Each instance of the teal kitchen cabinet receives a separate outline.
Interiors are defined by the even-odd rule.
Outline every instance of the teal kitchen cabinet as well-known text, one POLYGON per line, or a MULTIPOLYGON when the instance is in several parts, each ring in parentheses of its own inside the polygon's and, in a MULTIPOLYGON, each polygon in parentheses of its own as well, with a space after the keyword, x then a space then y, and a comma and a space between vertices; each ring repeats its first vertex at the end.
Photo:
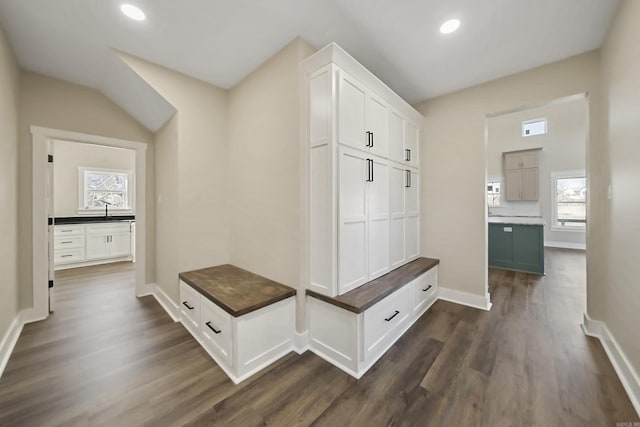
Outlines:
POLYGON ((494 267, 540 274, 544 274, 544 240, 543 225, 530 225, 499 223, 489 223, 489 266, 494 267))

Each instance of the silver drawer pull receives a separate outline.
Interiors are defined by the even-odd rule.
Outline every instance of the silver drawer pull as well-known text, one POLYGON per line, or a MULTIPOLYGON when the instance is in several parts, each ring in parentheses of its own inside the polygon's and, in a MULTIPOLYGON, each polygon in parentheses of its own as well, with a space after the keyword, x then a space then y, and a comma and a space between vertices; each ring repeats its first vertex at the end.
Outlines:
POLYGON ((71 229, 67 229, 69 230, 59 230, 62 232, 70 232, 74 231, 71 229))
POLYGON ((422 289, 423 292, 425 292, 431 289, 432 287, 432 285, 429 285, 426 289, 422 289))
POLYGON ((216 330, 212 325, 210 321, 209 321, 204 324, 210 329, 216 334, 217 334, 221 333, 221 330, 216 330))
POLYGON ((70 254, 66 254, 68 255, 62 255, 61 258, 64 258, 71 257, 74 255, 70 254))
POLYGON ((74 242, 72 241, 63 241, 65 242, 61 242, 61 244, 70 244, 74 242))
POLYGON ((194 308, 194 307, 189 305, 187 301, 183 301, 183 303, 182 303, 184 306, 190 310, 193 310, 194 308))
POLYGON ((389 317, 384 319, 386 321, 390 321, 400 313, 398 310, 395 310, 394 314, 389 317))

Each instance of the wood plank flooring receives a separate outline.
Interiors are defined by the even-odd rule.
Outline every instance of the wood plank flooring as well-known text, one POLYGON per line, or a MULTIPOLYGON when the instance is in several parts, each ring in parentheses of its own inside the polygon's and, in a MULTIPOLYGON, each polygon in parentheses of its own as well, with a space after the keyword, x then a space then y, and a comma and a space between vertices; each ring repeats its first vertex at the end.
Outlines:
POLYGON ((617 422, 640 421, 598 341, 583 335, 579 326, 585 306, 585 256, 581 251, 547 250, 548 275, 544 277, 491 269, 489 280, 494 307, 490 313, 440 301, 401 338, 368 373, 358 381, 309 352, 299 355, 293 353, 236 387, 179 323, 174 323, 152 297, 133 298, 134 271, 128 263, 69 270, 57 273, 58 309, 47 321, 26 325, 0 382, 0 426, 207 426, 211 425, 240 426, 268 425, 281 426, 385 426, 615 426, 617 422))

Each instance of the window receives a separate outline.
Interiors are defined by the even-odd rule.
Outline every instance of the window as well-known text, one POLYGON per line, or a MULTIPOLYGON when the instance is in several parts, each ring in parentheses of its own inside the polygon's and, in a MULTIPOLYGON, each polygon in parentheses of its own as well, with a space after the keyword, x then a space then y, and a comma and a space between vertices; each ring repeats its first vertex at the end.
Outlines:
POLYGON ((487 183, 488 205, 490 207, 500 207, 501 185, 501 181, 492 181, 487 183))
POLYGON ((536 119, 522 122, 522 136, 525 137, 538 135, 542 135, 547 133, 547 123, 546 119, 536 119))
POLYGON ((586 177, 583 174, 571 176, 556 176, 552 178, 554 198, 553 202, 554 208, 554 220, 553 227, 566 230, 584 230, 586 223, 586 204, 587 182, 586 177))
POLYGON ((79 211, 83 212, 92 211, 104 211, 106 205, 110 211, 116 211, 120 212, 125 211, 129 212, 133 210, 133 202, 132 191, 130 191, 130 186, 132 182, 132 173, 128 171, 109 170, 99 169, 79 168, 79 211))

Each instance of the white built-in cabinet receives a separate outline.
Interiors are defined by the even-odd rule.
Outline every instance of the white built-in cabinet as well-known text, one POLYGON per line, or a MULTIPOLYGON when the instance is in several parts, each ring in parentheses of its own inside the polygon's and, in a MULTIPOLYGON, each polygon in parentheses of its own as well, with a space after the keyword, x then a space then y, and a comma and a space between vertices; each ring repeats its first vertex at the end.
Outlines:
POLYGON ((420 206, 418 186, 420 180, 419 157, 419 124, 423 117, 334 43, 304 61, 304 66, 309 78, 309 244, 309 289, 331 297, 344 294, 416 258, 419 254, 420 206))

